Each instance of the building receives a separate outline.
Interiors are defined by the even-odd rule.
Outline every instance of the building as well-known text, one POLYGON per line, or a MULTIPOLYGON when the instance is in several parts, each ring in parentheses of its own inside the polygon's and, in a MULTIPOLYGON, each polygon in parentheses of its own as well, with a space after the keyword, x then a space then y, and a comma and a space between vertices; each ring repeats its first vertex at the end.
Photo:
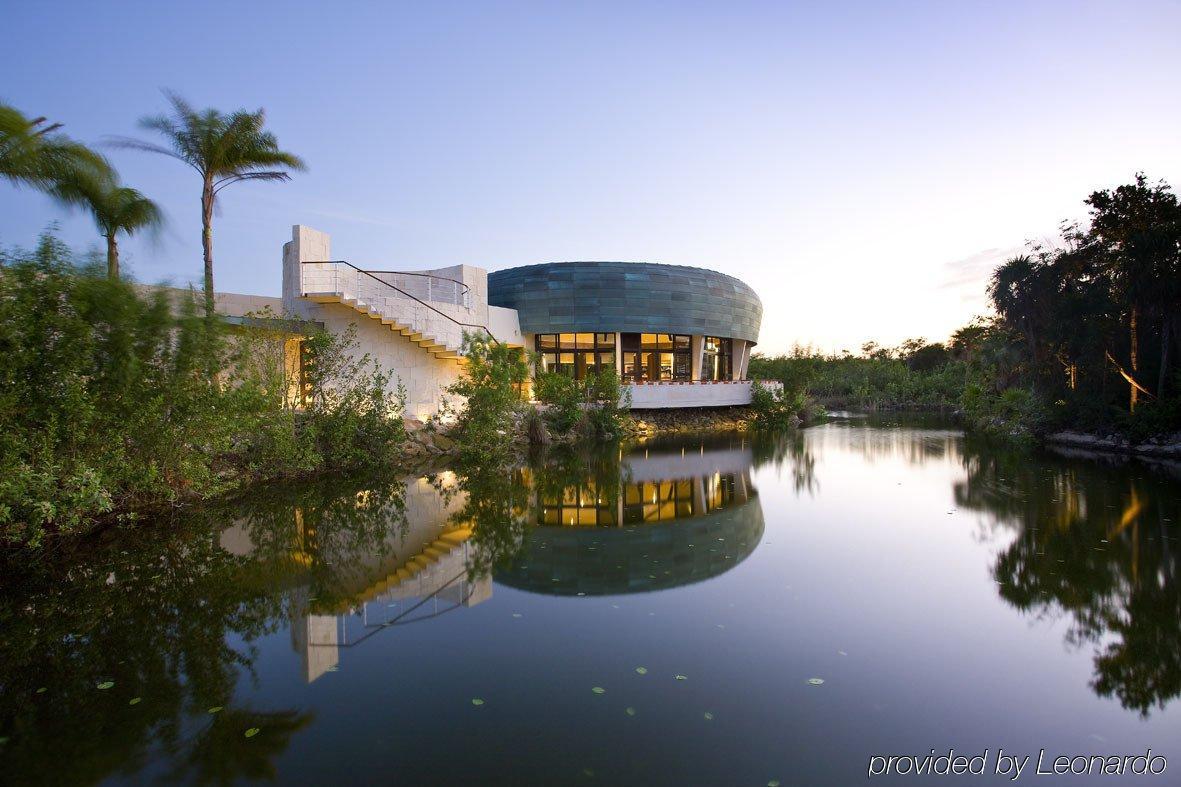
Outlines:
MULTIPOLYGON (((628 262, 571 262, 524 266, 491 273, 469 265, 418 271, 364 269, 333 257, 328 234, 296 224, 290 241, 283 246, 282 299, 218 293, 218 311, 231 320, 248 320, 262 308, 281 315, 293 326, 315 326, 339 333, 354 327, 360 350, 392 372, 407 394, 406 414, 423 420, 439 411, 447 388, 462 374, 462 346, 465 332, 483 333, 501 344, 536 351, 543 368, 583 378, 588 372, 612 369, 620 376, 633 409, 742 405, 750 403, 751 383, 746 377, 750 353, 758 338, 763 306, 749 286, 730 276, 700 268, 628 262)), ((298 368, 298 327, 292 330, 290 368, 298 368)))
POLYGON ((634 408, 719 406, 750 403, 750 387, 746 372, 751 349, 757 342, 762 313, 761 301, 751 288, 734 277, 704 269, 661 264, 616 262, 566 262, 524 266, 489 274, 489 303, 514 310, 527 347, 536 351, 544 368, 581 378, 593 371, 614 370, 630 389, 634 408))

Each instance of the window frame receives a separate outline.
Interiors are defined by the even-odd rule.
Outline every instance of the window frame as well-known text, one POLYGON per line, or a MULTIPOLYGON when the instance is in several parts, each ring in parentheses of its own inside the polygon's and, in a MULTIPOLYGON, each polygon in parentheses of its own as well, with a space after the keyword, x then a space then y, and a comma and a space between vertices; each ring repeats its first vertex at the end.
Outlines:
POLYGON ((615 358, 616 334, 608 332, 568 332, 535 334, 534 346, 540 357, 542 371, 568 375, 580 380, 585 379, 589 371, 599 373, 616 370, 615 358))

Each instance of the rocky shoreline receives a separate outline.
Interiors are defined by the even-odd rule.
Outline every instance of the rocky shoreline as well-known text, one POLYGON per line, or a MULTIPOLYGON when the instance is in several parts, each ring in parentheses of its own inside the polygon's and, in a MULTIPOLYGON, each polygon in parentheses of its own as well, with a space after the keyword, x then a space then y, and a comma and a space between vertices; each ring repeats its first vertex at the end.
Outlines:
MULTIPOLYGON (((754 412, 748 405, 734 407, 636 411, 625 421, 622 438, 627 441, 641 440, 663 434, 690 433, 712 431, 748 430, 753 422, 754 412)), ((402 451, 401 467, 409 472, 440 468, 458 453, 459 445, 446 429, 435 423, 403 418, 407 439, 402 451)), ((523 453, 529 447, 523 416, 514 420, 512 431, 506 438, 523 453)))
POLYGON ((1062 431, 1046 435, 1044 441, 1049 444, 1131 455, 1138 455, 1181 460, 1181 433, 1156 437, 1135 444, 1127 438, 1118 434, 1100 435, 1070 431, 1062 431))
POLYGON ((721 408, 698 408, 633 411, 624 431, 627 438, 640 439, 662 434, 689 433, 693 432, 731 430, 744 431, 751 427, 754 417, 754 409, 746 405, 721 408))

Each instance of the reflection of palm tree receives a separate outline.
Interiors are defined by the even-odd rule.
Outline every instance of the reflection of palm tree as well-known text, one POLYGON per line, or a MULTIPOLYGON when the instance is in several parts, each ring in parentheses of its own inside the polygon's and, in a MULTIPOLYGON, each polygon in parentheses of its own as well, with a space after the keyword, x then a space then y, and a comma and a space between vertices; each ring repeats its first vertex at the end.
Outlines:
POLYGON ((998 555, 993 571, 1002 598, 1019 609, 1048 617, 1058 610, 1070 614, 1069 644, 1095 647, 1093 689, 1100 695, 1117 697, 1124 706, 1145 715, 1181 694, 1181 586, 1177 584, 1179 548, 1166 529, 1162 502, 1175 493, 1152 478, 1140 478, 1128 472, 1078 463, 1046 466, 1009 453, 996 455, 969 441, 968 480, 955 490, 958 506, 990 512, 1002 525, 1019 528, 1013 543, 998 555), (1126 493, 1112 480, 1125 476, 1126 493), (1157 527, 1146 526, 1155 519, 1157 527))
POLYGON ((0 595, 0 619, 4 620, 4 637, 0 637, 0 729, 22 729, 27 732, 7 745, 5 777, 15 783, 49 782, 74 784, 96 782, 143 759, 154 742, 174 751, 185 727, 184 710, 228 703, 241 669, 252 666, 253 653, 230 643, 249 642, 278 627, 282 608, 279 594, 260 594, 239 579, 247 561, 224 552, 210 536, 215 519, 189 514, 184 520, 139 530, 134 538, 91 544, 79 561, 5 567, 0 595), (98 692, 96 684, 112 681, 113 687, 98 692), (128 704, 133 697, 142 698, 134 707, 128 704), (34 691, 45 686, 44 698, 34 691))

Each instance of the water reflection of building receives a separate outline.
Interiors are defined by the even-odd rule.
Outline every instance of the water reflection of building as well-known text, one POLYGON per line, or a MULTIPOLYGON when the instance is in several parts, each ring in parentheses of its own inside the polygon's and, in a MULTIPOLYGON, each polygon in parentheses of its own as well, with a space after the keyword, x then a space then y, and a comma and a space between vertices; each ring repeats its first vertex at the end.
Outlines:
MULTIPOLYGON (((259 575, 288 589, 291 644, 301 658, 304 677, 310 682, 339 667, 343 651, 379 633, 477 604, 491 596, 493 577, 474 569, 499 557, 487 553, 489 538, 479 547, 474 531, 496 530, 497 523, 472 521, 467 493, 459 489, 455 476, 445 473, 435 479, 410 479, 386 499, 371 491, 334 499, 322 505, 286 507, 276 523, 242 522, 221 532, 222 548, 251 559, 259 575)), ((636 592, 678 586, 724 573, 752 552, 763 534, 763 516, 751 479, 750 445, 738 439, 707 444, 654 444, 592 470, 548 466, 539 470, 521 469, 512 476, 524 493, 518 515, 539 526, 527 529, 522 557, 494 577, 505 584, 555 594, 636 592)), ((510 546, 522 546, 519 533, 510 546)))
POLYGON ((516 588, 557 595, 628 593, 671 588, 722 574, 746 558, 760 542, 764 526, 762 511, 751 478, 751 451, 744 441, 736 441, 707 449, 703 443, 653 446, 623 458, 613 475, 610 471, 552 489, 537 490, 537 525, 528 535, 521 556, 496 575, 496 581, 516 588))
MULTIPOLYGON (((458 608, 480 603, 491 595, 491 577, 468 578, 471 526, 455 520, 465 497, 453 493, 455 478, 448 473, 432 482, 424 478, 406 480, 401 494, 388 504, 358 516, 357 511, 368 503, 365 493, 358 493, 354 510, 341 506, 313 521, 313 515, 298 507, 291 510, 295 530, 282 556, 300 568, 292 598, 290 627, 292 646, 301 655, 305 680, 310 682, 338 666, 341 649, 352 647, 383 630, 427 619, 458 608), (348 538, 369 528, 375 538, 348 538)), ((247 524, 236 524, 221 533, 222 548, 239 555, 260 554, 247 524)))

